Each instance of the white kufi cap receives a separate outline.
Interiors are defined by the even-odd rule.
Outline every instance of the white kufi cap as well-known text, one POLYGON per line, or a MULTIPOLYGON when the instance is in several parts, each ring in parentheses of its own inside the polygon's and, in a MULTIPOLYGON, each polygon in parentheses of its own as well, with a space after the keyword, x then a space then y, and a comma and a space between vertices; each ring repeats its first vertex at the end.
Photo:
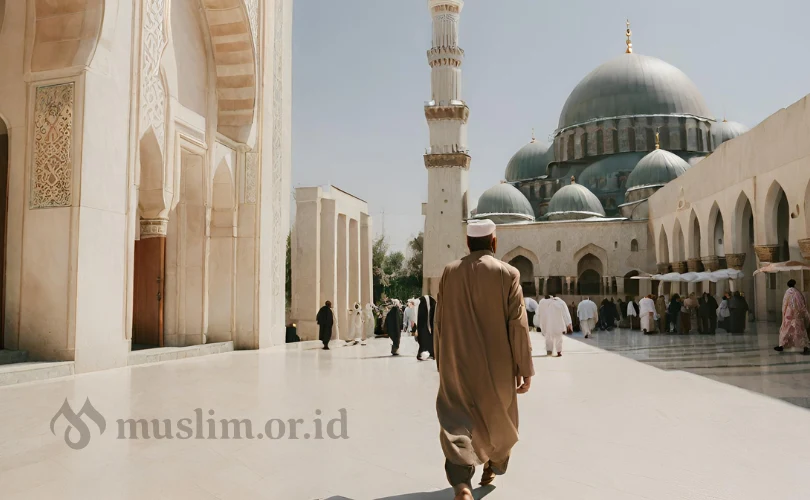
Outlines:
POLYGON ((467 236, 473 238, 479 238, 489 236, 495 234, 496 227, 495 223, 488 219, 474 220, 476 219, 468 221, 467 229, 467 236))

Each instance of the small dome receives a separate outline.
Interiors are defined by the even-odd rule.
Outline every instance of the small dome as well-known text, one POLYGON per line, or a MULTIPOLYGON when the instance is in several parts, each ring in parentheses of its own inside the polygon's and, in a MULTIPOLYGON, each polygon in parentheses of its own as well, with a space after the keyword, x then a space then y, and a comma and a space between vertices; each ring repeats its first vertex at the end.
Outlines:
POLYGON ((599 199, 588 189, 584 186, 573 181, 572 178, 572 183, 559 189, 552 197, 547 208, 546 216, 550 219, 555 220, 578 219, 597 216, 601 217, 605 217, 605 212, 599 199))
POLYGON ((619 192, 623 193, 625 190, 626 180, 627 176, 631 173, 638 163, 647 153, 643 152, 625 152, 607 156, 595 162, 586 168, 579 177, 579 183, 583 185, 596 194, 602 194, 619 192))
POLYGON ((482 194, 478 201, 476 215, 472 218, 481 219, 490 219, 497 224, 526 221, 534 221, 534 212, 528 199, 516 188, 510 184, 505 183, 501 183, 490 188, 482 194))
POLYGON ((548 152, 552 151, 552 159, 554 151, 550 149, 548 145, 533 140, 522 148, 509 160, 505 173, 505 179, 509 182, 513 182, 540 177, 547 174, 548 156, 548 152))
POLYGON ((635 54, 624 54, 598 67, 584 78, 572 91, 563 108, 559 121, 559 128, 562 129, 600 119, 645 115, 662 115, 693 116, 701 118, 712 118, 707 106, 695 84, 679 69, 657 58, 635 54))
POLYGON ((737 122, 731 122, 723 120, 725 121, 713 123, 711 127, 712 140, 715 149, 723 143, 735 138, 750 130, 746 126, 737 122))
POLYGON ((642 158, 635 167, 627 179, 626 186, 628 190, 635 188, 655 186, 661 186, 678 177, 690 168, 690 164, 679 156, 666 150, 656 149, 642 158))

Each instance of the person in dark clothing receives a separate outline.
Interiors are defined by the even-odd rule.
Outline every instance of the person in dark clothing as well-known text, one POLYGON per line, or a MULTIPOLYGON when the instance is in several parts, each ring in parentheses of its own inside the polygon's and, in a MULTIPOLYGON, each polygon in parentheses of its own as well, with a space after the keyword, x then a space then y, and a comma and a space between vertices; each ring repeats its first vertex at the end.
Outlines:
POLYGON ((391 354, 395 356, 398 355, 403 319, 402 311, 396 301, 388 313, 385 320, 385 330, 389 337, 393 342, 391 354))
POLYGON ((327 301, 323 307, 319 311, 316 318, 317 323, 319 326, 319 339, 324 345, 323 350, 329 350, 328 344, 331 339, 334 320, 333 313, 331 307, 331 302, 327 301))
POLYGON ((600 329, 611 332, 615 325, 616 317, 616 308, 615 303, 612 303, 606 299, 604 299, 601 304, 599 315, 599 323, 600 329))
POLYGON ((421 298, 418 308, 417 319, 417 324, 416 326, 418 335, 419 351, 416 358, 420 360, 425 360, 429 357, 434 359, 434 348, 433 333, 434 315, 436 306, 436 302, 433 297, 426 295, 421 298))
POLYGON ((698 312, 700 321, 700 333, 707 334, 715 334, 717 325, 717 313, 718 305, 714 296, 705 292, 699 300, 699 308, 698 312))
POLYGON ((678 333, 680 328, 680 319, 681 315, 682 303, 679 294, 674 294, 671 299, 667 312, 670 319, 670 333, 678 333))
POLYGON ((619 317, 617 318, 621 321, 622 320, 626 317, 626 313, 627 305, 622 299, 619 299, 618 302, 619 317))
POLYGON ((742 297, 739 291, 735 291, 729 302, 730 315, 730 333, 745 333, 745 319, 748 309, 748 305, 744 297, 742 297))

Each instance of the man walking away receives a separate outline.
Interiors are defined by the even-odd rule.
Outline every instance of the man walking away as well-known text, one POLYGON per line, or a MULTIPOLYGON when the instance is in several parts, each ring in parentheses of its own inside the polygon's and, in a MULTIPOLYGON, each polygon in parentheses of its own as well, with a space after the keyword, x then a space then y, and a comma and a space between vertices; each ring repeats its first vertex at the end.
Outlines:
POLYGON ((440 442, 446 459, 445 468, 447 478, 454 489, 456 500, 472 500, 471 484, 476 464, 485 464, 480 484, 487 485, 506 471, 512 448, 518 440, 518 414, 517 395, 528 392, 534 373, 526 313, 518 270, 494 257, 497 245, 494 223, 489 220, 469 221, 467 229, 468 256, 447 265, 441 278, 437 299, 434 330, 434 352, 439 374, 439 388, 436 406, 440 428, 440 442))
POLYGON ((316 318, 316 321, 319 326, 319 339, 323 344, 323 350, 329 350, 329 344, 332 334, 333 320, 333 316, 331 308, 331 302, 327 301, 323 307, 319 311, 316 318))
POLYGON ((418 340, 419 347, 417 355, 417 359, 424 360, 434 357, 434 344, 433 333, 436 303, 435 299, 428 295, 424 295, 420 301, 418 308, 417 324, 418 340))
POLYGON ((799 291, 795 289, 796 281, 792 279, 788 281, 788 288, 784 296, 782 308, 783 321, 780 328, 779 345, 773 349, 781 353, 785 347, 794 347, 802 349, 802 354, 806 355, 810 355, 810 348, 808 345, 808 339, 807 328, 810 323, 810 317, 804 295, 799 291))
POLYGON ((579 303, 577 310, 577 315, 580 321, 580 327, 585 339, 586 338, 590 338, 592 330, 595 328, 598 320, 598 309, 595 303, 587 297, 579 303))
POLYGON ((719 306, 714 296, 709 293, 704 292, 701 305, 699 306, 699 310, 701 325, 701 331, 705 334, 715 334, 717 326, 717 310, 719 306))
POLYGON ((398 355, 400 343, 402 319, 402 312, 400 308, 400 304, 398 300, 394 298, 393 304, 385 319, 385 330, 392 342, 392 349, 391 354, 394 356, 398 355))
POLYGON ((644 334, 648 334, 653 333, 655 326, 654 316, 655 314, 655 304, 650 294, 645 297, 639 302, 640 326, 644 334))
POLYGON ((527 313, 527 317, 528 323, 530 330, 534 330, 534 322, 533 320, 538 306, 538 302, 534 299, 530 297, 526 297, 524 300, 527 313))
POLYGON ((555 351, 561 357, 562 343, 563 335, 572 329, 572 323, 568 308, 563 300, 549 295, 538 303, 538 308, 536 324, 539 324, 542 332, 545 338, 546 350, 547 356, 551 356, 555 351))

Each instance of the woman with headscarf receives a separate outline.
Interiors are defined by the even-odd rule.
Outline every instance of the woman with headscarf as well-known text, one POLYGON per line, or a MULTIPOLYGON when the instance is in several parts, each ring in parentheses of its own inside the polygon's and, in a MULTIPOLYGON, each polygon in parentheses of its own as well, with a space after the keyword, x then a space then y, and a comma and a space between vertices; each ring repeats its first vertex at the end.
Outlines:
POLYGON ((730 333, 745 333, 745 319, 748 309, 748 305, 746 301, 739 291, 735 291, 729 302, 730 315, 730 333))
POLYGON ((400 343, 402 320, 402 311, 400 308, 400 303, 397 299, 393 299, 393 304, 388 313, 385 319, 385 330, 392 342, 392 349, 391 353, 395 356, 399 354, 398 352, 400 343))
POLYGON ((730 314, 729 305, 729 295, 726 291, 724 294, 716 312, 717 316, 718 326, 727 332, 729 332, 730 328, 729 321, 730 314))
POLYGON ((802 350, 802 354, 806 355, 810 355, 807 328, 810 323, 810 314, 808 311, 806 301, 803 293, 795 289, 796 281, 792 279, 787 282, 788 288, 783 298, 782 311, 783 320, 780 328, 779 343, 775 350, 781 352, 786 348, 795 347, 802 350))
POLYGON ((672 296, 671 301, 668 307, 668 316, 670 319, 670 333, 679 333, 681 324, 681 313, 682 305, 680 297, 677 293, 672 296))

